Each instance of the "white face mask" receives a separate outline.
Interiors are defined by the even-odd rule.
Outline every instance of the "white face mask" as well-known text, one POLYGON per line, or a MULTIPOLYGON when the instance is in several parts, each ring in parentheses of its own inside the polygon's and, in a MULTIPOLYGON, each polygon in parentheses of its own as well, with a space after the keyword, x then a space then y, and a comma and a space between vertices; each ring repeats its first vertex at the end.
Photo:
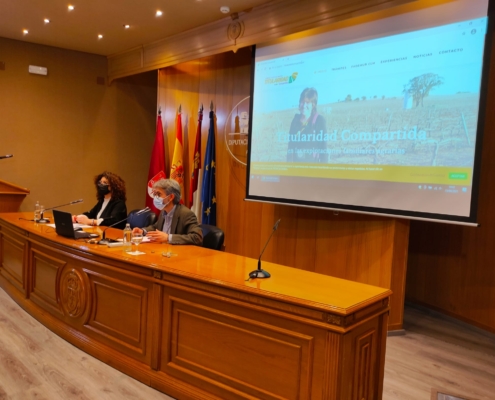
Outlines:
POLYGON ((159 210, 163 210, 171 201, 170 199, 167 203, 164 203, 164 199, 163 199, 160 197, 156 196, 155 198, 154 196, 153 202, 154 206, 159 210))

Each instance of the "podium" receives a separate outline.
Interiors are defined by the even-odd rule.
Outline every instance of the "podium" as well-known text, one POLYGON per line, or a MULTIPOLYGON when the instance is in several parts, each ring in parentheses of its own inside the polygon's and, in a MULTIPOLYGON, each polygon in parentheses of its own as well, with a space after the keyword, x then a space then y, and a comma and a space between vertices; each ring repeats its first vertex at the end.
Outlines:
POLYGON ((30 190, 13 184, 2 180, 0 180, 0 212, 14 212, 19 211, 19 208, 26 195, 30 193, 30 190))

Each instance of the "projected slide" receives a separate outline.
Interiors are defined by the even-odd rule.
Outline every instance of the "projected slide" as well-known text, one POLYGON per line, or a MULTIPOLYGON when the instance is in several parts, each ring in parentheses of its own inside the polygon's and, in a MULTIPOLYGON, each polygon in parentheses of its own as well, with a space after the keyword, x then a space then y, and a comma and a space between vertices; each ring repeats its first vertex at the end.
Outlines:
POLYGON ((470 213, 471 191, 479 109, 481 76, 487 17, 350 44, 272 58, 260 56, 255 65, 250 158, 249 194, 302 201, 343 204, 466 216, 470 213), (294 194, 294 184, 304 187, 304 193, 294 194))

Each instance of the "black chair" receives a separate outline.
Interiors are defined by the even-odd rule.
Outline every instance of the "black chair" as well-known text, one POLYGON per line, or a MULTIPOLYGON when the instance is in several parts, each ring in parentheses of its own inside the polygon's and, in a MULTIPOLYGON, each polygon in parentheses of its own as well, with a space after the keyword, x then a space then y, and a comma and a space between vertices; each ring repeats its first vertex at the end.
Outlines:
POLYGON ((224 242, 224 234, 223 230, 213 225, 201 224, 201 227, 203 235, 203 247, 215 250, 221 250, 224 242))
POLYGON ((155 223, 157 218, 155 213, 150 210, 139 215, 135 215, 141 209, 135 209, 130 212, 128 216, 127 221, 130 225, 131 229, 135 227, 141 228, 146 227, 155 223))

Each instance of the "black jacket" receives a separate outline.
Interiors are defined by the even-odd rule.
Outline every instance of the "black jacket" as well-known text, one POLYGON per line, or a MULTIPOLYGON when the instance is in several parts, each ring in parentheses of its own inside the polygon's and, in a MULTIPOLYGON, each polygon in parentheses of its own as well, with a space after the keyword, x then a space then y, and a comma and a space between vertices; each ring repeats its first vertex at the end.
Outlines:
MULTIPOLYGON (((103 214, 99 217, 104 219, 100 225, 101 226, 109 226, 119 221, 125 220, 115 226, 115 228, 122 229, 125 227, 126 223, 125 219, 127 216, 127 211, 125 202, 122 200, 117 200, 111 199, 102 213, 103 214)), ((97 203, 90 211, 82 213, 91 219, 97 219, 97 215, 101 209, 103 202, 103 200, 97 203)))

